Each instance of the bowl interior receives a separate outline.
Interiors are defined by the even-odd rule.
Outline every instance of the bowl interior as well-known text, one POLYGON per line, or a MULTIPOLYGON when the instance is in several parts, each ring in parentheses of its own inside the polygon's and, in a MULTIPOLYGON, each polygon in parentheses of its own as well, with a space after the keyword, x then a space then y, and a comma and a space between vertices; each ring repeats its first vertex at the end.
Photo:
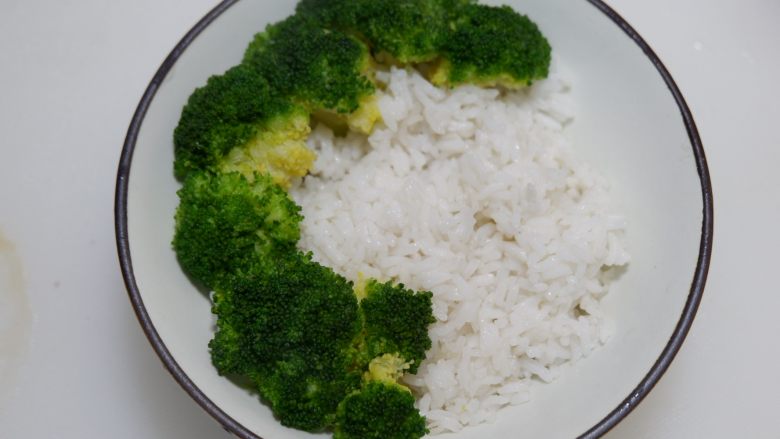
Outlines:
MULTIPOLYGON (((550 41, 554 51, 572 73, 577 116, 569 132, 577 152, 611 181, 614 195, 629 219, 627 240, 632 259, 628 270, 612 287, 605 304, 614 321, 615 335, 605 346, 567 370, 555 383, 533 387, 531 402, 504 410, 494 423, 464 430, 452 437, 465 438, 498 437, 525 437, 570 438, 585 432, 621 403, 644 377, 667 344, 686 302, 698 257, 702 226, 702 190, 690 141, 677 104, 649 57, 608 17, 590 3, 561 0, 505 1, 537 22, 550 41)), ((203 31, 175 62, 153 99, 139 132, 129 175, 127 210, 129 247, 136 283, 150 320, 170 354, 200 392, 240 424, 262 438, 302 437, 303 433, 282 427, 255 396, 216 374, 207 350, 214 323, 207 295, 198 292, 181 270, 170 245, 179 184, 172 175, 172 133, 187 97, 211 75, 219 73, 236 64, 254 33, 292 13, 295 1, 273 0, 243 0, 230 7, 203 31)))

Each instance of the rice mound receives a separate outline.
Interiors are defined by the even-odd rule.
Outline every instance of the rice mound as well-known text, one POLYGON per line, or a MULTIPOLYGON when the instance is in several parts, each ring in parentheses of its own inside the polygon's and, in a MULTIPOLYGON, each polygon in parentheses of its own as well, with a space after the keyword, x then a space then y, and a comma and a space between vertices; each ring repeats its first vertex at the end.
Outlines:
POLYGON ((338 138, 325 126, 316 127, 308 142, 318 155, 313 172, 290 191, 303 210, 301 249, 313 251, 315 259, 354 281, 361 275, 400 282, 413 289, 433 291, 435 322, 429 331, 434 344, 417 375, 404 378, 419 397, 418 406, 433 433, 446 432, 492 420, 500 408, 528 401, 530 381, 550 382, 559 374, 559 366, 585 357, 608 338, 610 330, 599 304, 609 288, 604 268, 626 264, 630 258, 624 248, 624 217, 613 212, 607 182, 574 155, 563 131, 573 116, 568 84, 554 69, 550 77, 523 91, 509 93, 469 86, 448 90, 436 88, 415 71, 395 68, 378 74, 378 80, 387 85, 378 99, 383 121, 369 137, 353 134, 338 138))

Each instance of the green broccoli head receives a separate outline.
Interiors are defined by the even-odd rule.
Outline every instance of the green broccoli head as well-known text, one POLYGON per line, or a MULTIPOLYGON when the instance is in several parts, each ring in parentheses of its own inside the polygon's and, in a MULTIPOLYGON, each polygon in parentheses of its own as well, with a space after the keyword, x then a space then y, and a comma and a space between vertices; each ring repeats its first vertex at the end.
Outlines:
POLYGON ((376 1, 365 1, 358 18, 358 23, 360 31, 371 44, 374 51, 377 55, 387 54, 402 64, 426 62, 435 59, 438 55, 438 48, 446 37, 447 25, 447 11, 435 0, 380 0, 376 1))
POLYGON ((245 374, 256 384, 260 393, 284 425, 310 431, 317 431, 329 426, 340 400, 360 385, 361 375, 359 371, 350 371, 347 352, 361 325, 356 298, 352 290, 352 284, 329 269, 311 261, 310 255, 293 252, 279 259, 266 271, 234 276, 215 293, 213 311, 217 316, 217 332, 210 344, 213 362, 221 374, 245 374))
POLYGON ((215 174, 207 172, 190 174, 179 191, 180 203, 175 216, 176 227, 173 242, 173 247, 184 270, 195 279, 211 289, 215 289, 225 278, 235 273, 250 272, 261 270, 283 254, 293 251, 300 236, 299 224, 302 219, 300 208, 288 197, 287 193, 266 175, 255 175, 252 182, 239 173, 215 174))
POLYGON ((370 359, 386 354, 396 354, 409 364, 409 373, 415 373, 432 344, 428 332, 428 326, 435 321, 432 312, 432 293, 426 291, 418 292, 404 288, 404 284, 394 285, 390 282, 383 283, 370 279, 364 287, 364 298, 359 302, 364 321, 364 349, 366 356, 370 359))
POLYGON ((284 425, 308 431, 316 432, 332 426, 334 422, 335 411, 344 397, 360 387, 360 374, 355 372, 347 373, 341 368, 329 365, 332 360, 306 356, 297 356, 278 363, 269 374, 259 375, 254 378, 262 398, 269 403, 274 413, 284 425))
POLYGON ((355 38, 339 31, 325 29, 317 22, 306 17, 295 15, 281 22, 268 26, 265 32, 258 34, 246 50, 243 63, 254 69, 267 80, 272 88, 291 100, 307 107, 310 111, 325 109, 344 114, 350 113, 358 109, 363 98, 374 94, 375 88, 371 78, 371 59, 366 46, 355 38))
MULTIPOLYGON (((267 131, 284 131, 284 138, 303 139, 309 133, 308 113, 300 107, 277 96, 276 92, 258 72, 246 66, 239 65, 230 69, 222 75, 212 76, 204 86, 195 90, 184 107, 178 124, 174 132, 174 149, 175 155, 174 170, 177 177, 183 179, 191 172, 205 169, 218 170, 232 151, 243 148, 258 142, 258 136, 267 131)), ((259 163, 248 175, 255 171, 266 173, 276 168, 259 163)))
POLYGON ((403 64, 427 62, 437 58, 440 47, 447 36, 450 13, 467 0, 304 0, 299 3, 297 10, 298 14, 307 16, 319 21, 325 26, 339 29, 358 36, 369 43, 375 55, 380 59, 385 59, 389 56, 391 61, 403 64))
POLYGON ((453 86, 465 83, 487 86, 501 85, 510 88, 520 88, 547 76, 551 57, 550 45, 535 23, 525 16, 519 14, 507 6, 497 7, 473 4, 469 4, 460 8, 458 16, 452 24, 452 30, 441 49, 442 59, 431 75, 431 81, 437 85, 453 86))
POLYGON ((334 439, 416 439, 422 437, 428 432, 425 419, 414 406, 415 398, 405 387, 383 381, 374 381, 366 383, 363 388, 350 394, 339 404, 335 419, 334 439))
POLYGON ((354 29, 358 22, 358 15, 364 6, 365 0, 300 0, 296 7, 296 15, 303 18, 317 23, 321 26, 328 29, 336 29, 354 34, 354 29))

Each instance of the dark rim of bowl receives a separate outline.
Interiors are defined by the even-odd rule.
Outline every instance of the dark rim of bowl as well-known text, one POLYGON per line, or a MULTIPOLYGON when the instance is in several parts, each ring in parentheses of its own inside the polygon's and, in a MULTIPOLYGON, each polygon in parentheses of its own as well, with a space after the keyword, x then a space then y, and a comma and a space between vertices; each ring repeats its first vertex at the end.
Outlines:
MULTIPOLYGON (((614 409, 596 424, 578 437, 590 439, 601 437, 616 425, 632 411, 653 388, 667 369, 679 350, 691 326, 702 298, 711 258, 713 239, 713 196, 710 178, 703 146, 692 114, 678 87, 669 72, 655 53, 636 31, 616 12, 601 0, 586 0, 620 27, 628 37, 634 41, 654 65, 669 89, 679 108, 692 148, 701 185, 703 201, 703 217, 698 260, 686 303, 673 333, 659 357, 635 389, 614 409)), ((145 307, 135 279, 129 245, 127 213, 127 202, 130 167, 137 138, 147 111, 158 89, 174 64, 195 38, 225 11, 240 0, 223 0, 200 20, 177 44, 158 69, 144 93, 131 120, 124 143, 118 167, 115 197, 115 229, 120 265, 127 291, 136 315, 148 339, 168 370, 188 394, 229 432, 243 439, 262 439, 232 418, 211 401, 188 377, 170 353, 157 332, 145 307)))

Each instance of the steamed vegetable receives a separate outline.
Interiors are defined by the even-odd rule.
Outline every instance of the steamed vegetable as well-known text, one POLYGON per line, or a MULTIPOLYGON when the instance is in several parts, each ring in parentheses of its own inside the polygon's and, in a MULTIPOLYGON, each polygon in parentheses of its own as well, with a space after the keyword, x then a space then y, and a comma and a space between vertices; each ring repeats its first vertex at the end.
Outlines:
POLYGON ((176 227, 173 244, 182 268, 194 278, 212 291, 231 276, 241 276, 263 271, 274 261, 293 252, 300 237, 300 208, 289 198, 288 194, 267 175, 255 175, 252 182, 239 173, 214 174, 207 172, 198 172, 189 176, 179 191, 180 203, 176 215, 176 227))
POLYGON ((501 85, 510 88, 521 88, 547 76, 551 57, 551 48, 535 23, 506 6, 500 7, 472 4, 461 7, 460 13, 452 24, 452 30, 441 47, 441 59, 438 65, 434 68, 430 78, 433 84, 452 86, 468 83, 483 86, 501 85))
POLYGON ((177 178, 184 179, 193 171, 206 170, 217 172, 240 170, 249 178, 256 172, 270 174, 279 184, 286 184, 291 178, 304 176, 316 158, 303 142, 310 132, 308 112, 302 107, 280 97, 265 78, 255 70, 240 64, 221 75, 211 77, 205 86, 198 89, 192 94, 183 110, 179 123, 174 133, 175 171, 177 178))
POLYGON ((368 42, 377 57, 385 61, 389 60, 403 64, 427 62, 437 58, 441 47, 448 35, 449 16, 457 0, 303 0, 297 7, 298 14, 313 18, 326 27, 338 29, 355 35, 368 42))
POLYGON ((368 133, 379 116, 374 97, 375 89, 373 78, 374 66, 366 45, 354 37, 336 30, 325 29, 316 22, 305 17, 296 15, 268 27, 265 32, 258 34, 246 50, 243 62, 267 79, 272 88, 287 99, 304 107, 311 113, 322 111, 342 116, 354 130, 368 133))
POLYGON ((360 303, 364 320, 365 348, 369 358, 374 358, 386 353, 395 353, 408 363, 408 373, 415 373, 425 356, 425 352, 431 347, 431 341, 428 335, 428 326, 436 321, 432 314, 432 294, 428 292, 417 292, 404 288, 403 284, 394 285, 390 282, 381 283, 370 278, 365 285, 365 296, 360 303))
POLYGON ((415 400, 410 391, 401 385, 382 382, 370 382, 360 389, 347 396, 340 404, 336 416, 336 427, 334 433, 334 439, 402 439, 419 438, 425 435, 428 431, 425 425, 425 418, 420 415, 414 405, 415 400))
POLYGON ((300 253, 294 253, 280 260, 266 271, 250 276, 234 276, 229 284, 215 292, 213 312, 217 315, 217 332, 209 345, 214 363, 221 374, 238 374, 248 376, 284 425, 310 431, 319 431, 330 425, 337 407, 347 394, 359 387, 362 371, 352 367, 350 352, 351 343, 361 329, 357 303, 350 283, 329 269, 311 261, 309 257, 300 253))
MULTIPOLYGON (((265 271, 249 276, 237 276, 215 292, 213 312, 217 315, 217 332, 209 345, 214 363, 221 374, 236 374, 248 377, 284 425, 310 431, 315 431, 347 425, 337 419, 340 406, 354 404, 346 401, 354 394, 362 394, 363 404, 382 405, 380 400, 372 401, 364 383, 379 382, 399 387, 396 381, 409 370, 412 361, 421 361, 425 357, 407 360, 393 346, 418 345, 431 345, 426 329, 431 317, 430 301, 418 300, 396 301, 403 309, 414 311, 406 316, 397 316, 395 310, 370 311, 376 321, 371 325, 366 324, 364 302, 359 306, 350 282, 311 260, 309 255, 295 252, 265 271), (365 333, 378 330, 387 342, 384 349, 364 343, 365 333)), ((407 415, 424 421, 413 405, 414 399, 409 390, 404 388, 403 409, 407 415)))

